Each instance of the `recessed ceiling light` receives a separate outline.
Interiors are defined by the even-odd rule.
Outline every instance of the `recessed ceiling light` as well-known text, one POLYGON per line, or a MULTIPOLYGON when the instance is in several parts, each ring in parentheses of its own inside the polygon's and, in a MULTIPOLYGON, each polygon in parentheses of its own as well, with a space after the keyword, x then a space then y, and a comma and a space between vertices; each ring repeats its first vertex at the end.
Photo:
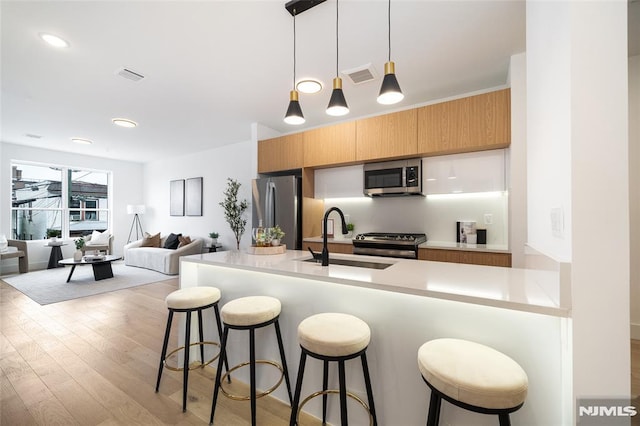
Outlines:
POLYGON ((79 144, 91 145, 92 143, 92 141, 87 139, 79 138, 71 138, 71 142, 72 141, 79 144))
POLYGON ((297 83, 296 87, 299 92, 310 94, 317 93, 322 90, 322 85, 319 81, 311 79, 305 79, 307 80, 302 80, 297 83))
POLYGON ((39 35, 42 40, 55 47, 61 48, 65 48, 69 47, 69 43, 65 40, 56 35, 45 33, 40 33, 39 35))
POLYGON ((127 128, 133 128, 137 126, 137 123, 131 120, 126 119, 122 118, 115 118, 111 120, 115 125, 127 128))

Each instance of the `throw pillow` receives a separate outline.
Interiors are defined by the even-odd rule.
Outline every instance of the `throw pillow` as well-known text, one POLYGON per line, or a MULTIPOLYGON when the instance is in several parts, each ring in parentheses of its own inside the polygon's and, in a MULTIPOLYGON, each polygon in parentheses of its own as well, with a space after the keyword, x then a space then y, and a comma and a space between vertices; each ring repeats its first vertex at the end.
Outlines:
POLYGON ((108 230, 103 231, 105 232, 100 232, 96 230, 94 230, 91 235, 91 239, 87 242, 87 245, 108 245, 109 243, 110 234, 109 234, 108 230))
POLYGON ((177 249, 179 244, 179 239, 177 239, 183 235, 181 234, 175 234, 171 233, 166 239, 165 241, 164 248, 169 249, 177 249))
POLYGON ((159 248, 160 246, 160 233, 154 234, 156 235, 151 235, 147 233, 146 232, 140 247, 154 247, 159 248))
POLYGON ((178 237, 179 243, 178 248, 180 248, 187 245, 191 243, 192 241, 189 236, 180 236, 178 237))

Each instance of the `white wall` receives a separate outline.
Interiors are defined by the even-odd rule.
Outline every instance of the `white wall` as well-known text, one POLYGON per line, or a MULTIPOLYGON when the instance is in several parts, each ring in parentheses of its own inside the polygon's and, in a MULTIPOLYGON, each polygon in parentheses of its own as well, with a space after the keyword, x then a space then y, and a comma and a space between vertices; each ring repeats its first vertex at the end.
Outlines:
MULTIPOLYGON (((113 244, 114 254, 122 254, 122 247, 126 242, 131 223, 131 217, 126 214, 126 204, 140 204, 143 199, 142 171, 143 167, 141 163, 114 160, 5 143, 0 143, 0 194, 0 232, 9 236, 11 227, 9 213, 11 206, 11 160, 18 160, 55 164, 64 166, 83 167, 94 169, 111 171, 113 180, 112 219, 113 244)), ((46 268, 51 248, 44 247, 43 239, 28 243, 30 270, 46 268)), ((63 256, 71 257, 76 248, 71 243, 63 248, 63 256)), ((7 261, 2 261, 3 273, 12 272, 12 265, 7 261)))
MULTIPOLYGON (((572 376, 574 398, 597 397, 617 397, 628 395, 630 387, 629 298, 629 150, 627 39, 627 2, 527 2, 527 125, 529 240, 533 246, 546 255, 571 262, 572 300, 572 326, 569 333, 573 355, 572 376), (564 235, 556 238, 551 231, 550 210, 559 206, 564 212, 564 235)), ((572 407, 567 407, 569 415, 573 415, 572 407)))
MULTIPOLYGON (((142 218, 143 231, 153 233, 160 232, 164 236, 172 232, 195 237, 204 237, 209 244, 208 233, 215 231, 221 235, 218 240, 227 250, 236 248, 235 237, 224 219, 223 209, 219 204, 223 199, 223 193, 226 188, 228 178, 233 178, 241 183, 238 199, 246 199, 251 204, 251 179, 255 177, 255 165, 253 159, 256 151, 254 142, 250 141, 225 146, 201 152, 185 154, 181 157, 167 159, 149 163, 144 166, 145 198, 144 202, 147 207, 147 212, 142 218), (203 216, 169 216, 169 184, 170 180, 192 178, 203 177, 203 216)), ((248 247, 251 242, 251 205, 246 213, 247 227, 241 242, 241 247, 248 247)))
POLYGON ((525 264, 524 248, 527 241, 527 150, 526 139, 527 135, 526 114, 526 104, 527 100, 526 87, 526 54, 522 53, 511 57, 509 73, 509 80, 511 88, 511 144, 508 153, 507 165, 508 169, 509 214, 508 218, 509 226, 509 247, 512 254, 512 266, 516 268, 523 268, 525 264))
MULTIPOLYGON (((629 170, 630 222, 630 259, 640 259, 640 118, 640 56, 635 56, 629 59, 629 170)), ((640 262, 632 261, 630 267, 631 295, 630 299, 631 317, 631 336, 635 339, 640 339, 640 262)))

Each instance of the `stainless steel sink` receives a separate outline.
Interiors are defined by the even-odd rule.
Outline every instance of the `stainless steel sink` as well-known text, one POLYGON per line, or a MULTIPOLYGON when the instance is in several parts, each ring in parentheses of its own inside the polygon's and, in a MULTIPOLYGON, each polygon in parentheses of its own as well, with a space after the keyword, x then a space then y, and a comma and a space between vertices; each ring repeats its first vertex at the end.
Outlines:
MULTIPOLYGON (((330 265, 337 265, 357 267, 373 269, 379 269, 381 270, 393 265, 393 263, 385 263, 366 261, 348 259, 330 258, 329 261, 330 265)), ((307 262, 311 262, 320 263, 320 261, 312 258, 301 260, 307 262)))

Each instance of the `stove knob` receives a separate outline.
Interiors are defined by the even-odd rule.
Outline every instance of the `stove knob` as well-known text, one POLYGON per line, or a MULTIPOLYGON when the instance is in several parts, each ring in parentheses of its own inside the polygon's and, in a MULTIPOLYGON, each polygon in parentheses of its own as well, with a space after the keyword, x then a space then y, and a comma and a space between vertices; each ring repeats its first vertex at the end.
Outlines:
POLYGON ((415 241, 415 237, 414 236, 410 236, 407 238, 411 241, 415 241))

